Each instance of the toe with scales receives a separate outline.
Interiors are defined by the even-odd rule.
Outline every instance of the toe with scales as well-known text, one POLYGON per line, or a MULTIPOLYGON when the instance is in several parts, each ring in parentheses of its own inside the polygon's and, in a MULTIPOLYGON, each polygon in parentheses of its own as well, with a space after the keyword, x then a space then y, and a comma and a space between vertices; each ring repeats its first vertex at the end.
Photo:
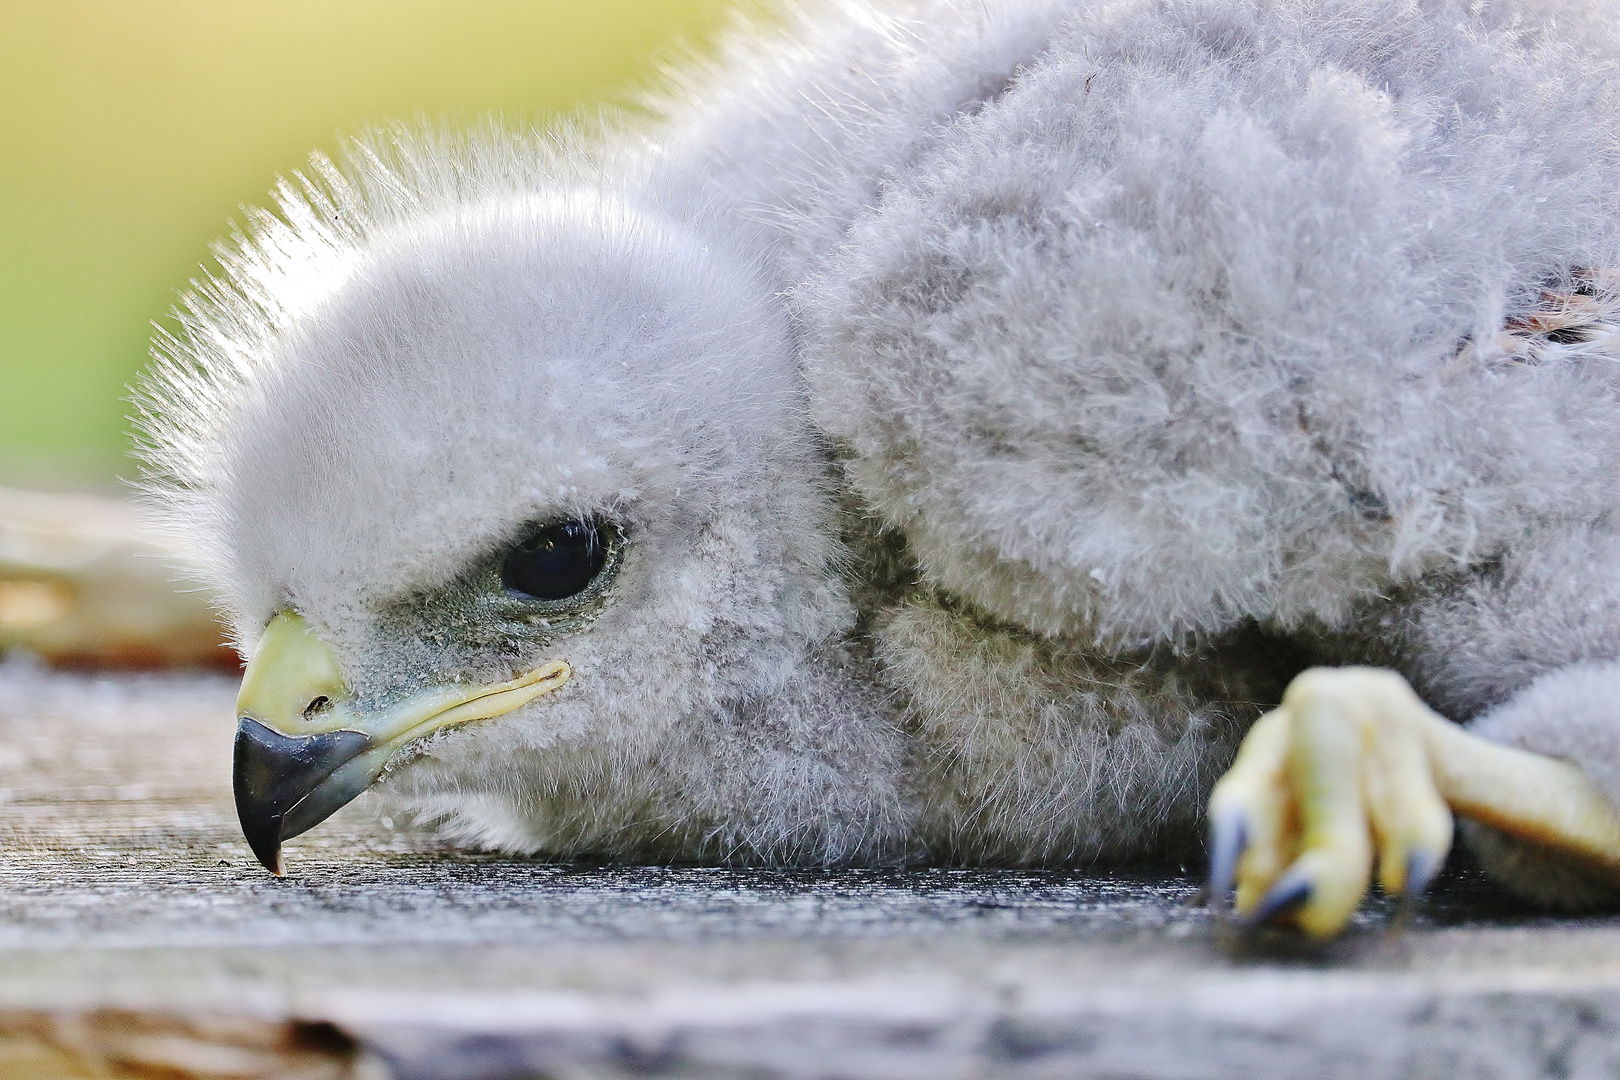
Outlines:
POLYGON ((1452 842, 1453 811, 1487 823, 1502 831, 1562 851, 1620 882, 1620 816, 1576 765, 1484 741, 1429 710, 1398 674, 1376 668, 1308 670, 1291 683, 1280 706, 1257 722, 1210 798, 1211 894, 1220 910, 1230 902, 1241 919, 1252 924, 1287 919, 1312 938, 1327 938, 1341 930, 1364 895, 1376 866, 1379 885, 1388 894, 1419 895, 1441 866, 1452 842))

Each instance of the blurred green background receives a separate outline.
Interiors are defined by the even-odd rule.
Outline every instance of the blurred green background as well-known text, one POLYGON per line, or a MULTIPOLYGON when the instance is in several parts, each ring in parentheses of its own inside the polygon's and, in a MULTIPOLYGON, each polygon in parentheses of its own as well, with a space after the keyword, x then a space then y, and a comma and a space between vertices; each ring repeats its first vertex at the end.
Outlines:
POLYGON ((262 203, 277 174, 300 167, 312 149, 335 149, 340 135, 389 118, 502 116, 510 123, 539 122, 593 102, 627 103, 676 47, 700 47, 723 22, 728 0, 0 0, 0 482, 97 489, 133 472, 125 454, 125 388, 145 359, 152 321, 163 318, 240 205, 262 203))

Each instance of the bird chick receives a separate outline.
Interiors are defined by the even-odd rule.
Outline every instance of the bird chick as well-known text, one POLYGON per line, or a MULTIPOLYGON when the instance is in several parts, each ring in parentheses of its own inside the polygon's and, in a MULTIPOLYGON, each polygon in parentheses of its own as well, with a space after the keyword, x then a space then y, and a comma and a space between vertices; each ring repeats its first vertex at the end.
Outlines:
MULTIPOLYGON (((703 238, 601 192, 509 193, 476 201, 422 199, 403 220, 369 219, 364 234, 338 232, 367 195, 334 177, 338 211, 270 231, 250 272, 265 286, 250 314, 264 334, 251 353, 209 355, 169 369, 170 417, 181 403, 208 439, 188 486, 168 495, 221 583, 243 655, 258 656, 264 628, 289 611, 328 648, 343 685, 310 684, 291 720, 319 696, 344 705, 344 723, 360 730, 437 687, 497 683, 556 658, 572 668, 566 683, 532 708, 433 739, 391 787, 467 840, 514 850, 598 851, 627 858, 860 858, 885 850, 899 827, 897 735, 843 671, 834 647, 854 618, 838 580, 826 467, 816 458, 782 314, 758 276, 706 248, 703 238), (278 266, 271 259, 296 242, 300 261, 278 266)), ((234 298, 225 289, 194 299, 195 318, 218 322, 234 298)), ((458 159, 436 154, 422 166, 448 182, 458 159)), ((213 346, 194 324, 187 347, 213 346)))
POLYGON ((238 809, 262 860, 389 769, 389 791, 467 842, 511 851, 826 863, 920 858, 1052 866, 1193 846, 1212 787, 1246 745, 1212 815, 1218 892, 1237 877, 1239 910, 1329 935, 1345 923, 1378 857, 1385 888, 1420 891, 1450 846, 1452 809, 1488 822, 1477 847, 1508 882, 1563 903, 1606 894, 1620 864, 1620 762, 1607 695, 1620 645, 1614 516, 1620 425, 1606 268, 1620 266, 1617 16, 1598 4, 1059 2, 873 4, 844 0, 736 32, 714 60, 679 71, 653 114, 592 137, 383 135, 314 170, 220 254, 225 276, 199 285, 146 386, 144 431, 157 501, 200 550, 248 664, 237 753, 238 809), (1508 805, 1491 793, 1534 775, 1539 796, 1508 805), (1550 846, 1570 885, 1526 871, 1550 846), (1353 667, 1287 688, 1312 663, 1353 667))

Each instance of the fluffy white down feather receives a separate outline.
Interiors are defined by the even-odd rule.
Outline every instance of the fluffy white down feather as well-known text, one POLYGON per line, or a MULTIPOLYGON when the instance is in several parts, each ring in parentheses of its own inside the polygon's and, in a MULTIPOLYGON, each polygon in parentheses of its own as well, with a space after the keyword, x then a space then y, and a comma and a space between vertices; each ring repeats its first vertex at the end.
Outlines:
POLYGON ((1195 842, 1202 804, 1249 722, 1303 663, 1379 660, 1403 670, 1437 708, 1502 740, 1578 758, 1620 803, 1620 719, 1613 706, 1620 614, 1615 518, 1620 440, 1620 343, 1611 324, 1620 251, 1620 13, 1597 0, 924 1, 878 5, 842 0, 739 25, 714 60, 682 67, 645 117, 587 134, 440 136, 394 130, 292 184, 221 253, 225 276, 199 284, 144 391, 148 462, 166 519, 202 551, 244 649, 277 608, 295 606, 329 639, 362 696, 528 664, 434 605, 527 521, 597 513, 621 523, 629 540, 621 574, 599 615, 545 645, 579 674, 556 698, 432 741, 386 788, 467 841, 516 851, 825 862, 920 858, 1043 864, 1145 854, 1195 842))

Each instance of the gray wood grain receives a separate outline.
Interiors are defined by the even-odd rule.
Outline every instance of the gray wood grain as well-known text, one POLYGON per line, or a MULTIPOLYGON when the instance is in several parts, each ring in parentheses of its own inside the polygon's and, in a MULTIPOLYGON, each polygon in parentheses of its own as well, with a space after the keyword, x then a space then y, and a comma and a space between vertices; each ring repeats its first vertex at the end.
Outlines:
POLYGON ((1398 934, 1392 905, 1372 901, 1343 940, 1317 951, 1279 935, 1248 939, 1219 932, 1197 901, 1196 867, 1047 872, 946 869, 814 871, 564 865, 450 850, 367 796, 289 847, 287 880, 269 878, 237 835, 227 784, 234 684, 218 675, 94 676, 52 672, 14 658, 0 666, 0 1076, 149 1076, 157 1062, 176 1076, 465 1077, 1237 1077, 1608 1076, 1620 1071, 1620 922, 1550 918, 1515 905, 1467 867, 1454 868, 1398 934))

